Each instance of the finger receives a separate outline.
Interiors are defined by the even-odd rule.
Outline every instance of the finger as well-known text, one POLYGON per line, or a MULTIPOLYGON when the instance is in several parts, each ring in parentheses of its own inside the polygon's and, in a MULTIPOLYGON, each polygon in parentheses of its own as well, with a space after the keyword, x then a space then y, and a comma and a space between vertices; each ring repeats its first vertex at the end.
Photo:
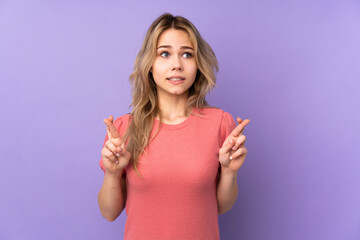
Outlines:
MULTIPOLYGON (((110 122, 113 126, 113 121, 114 119, 112 115, 110 115, 108 119, 109 119, 110 122)), ((112 137, 110 138, 113 138, 113 135, 110 131, 109 127, 107 125, 108 132, 110 132, 110 134, 112 137)))
POLYGON ((243 135, 244 129, 244 128, 240 131, 239 136, 242 135, 243 135))
POLYGON ((233 146, 234 146, 235 142, 236 139, 230 138, 229 138, 226 140, 225 141, 221 149, 220 148, 221 153, 226 153, 230 151, 233 146))
POLYGON ((109 119, 105 119, 103 120, 106 125, 107 131, 108 139, 112 139, 112 135, 109 129, 108 124, 113 123, 113 117, 111 116, 109 116, 109 119))
POLYGON ((237 139, 235 144, 232 149, 233 150, 235 151, 237 149, 243 144, 244 144, 245 140, 246 140, 246 136, 244 135, 240 135, 237 139))
POLYGON ((121 137, 119 133, 113 123, 113 118, 114 117, 110 116, 109 119, 104 119, 104 123, 105 123, 108 129, 109 139, 110 137, 111 135, 111 138, 119 138, 121 137))
POLYGON ((246 119, 240 123, 230 134, 231 136, 236 137, 237 137, 243 132, 244 128, 250 121, 249 119, 246 119))
POLYGON ((121 147, 122 143, 123 145, 123 140, 120 138, 116 138, 114 139, 109 139, 114 145, 116 147, 121 147))
POLYGON ((234 159, 235 159, 242 155, 246 155, 247 153, 247 149, 244 147, 240 147, 242 148, 239 148, 236 152, 232 154, 230 158, 231 160, 234 159))
POLYGON ((122 140, 120 139, 122 138, 119 138, 115 139, 111 139, 111 141, 116 149, 116 151, 115 155, 118 157, 119 157, 124 154, 125 151, 123 145, 124 147, 124 144, 122 140))
POLYGON ((109 149, 105 147, 104 147, 102 151, 103 151, 104 159, 102 160, 107 159, 112 162, 115 162, 116 160, 116 156, 112 153, 114 152, 109 151, 111 150, 109 149))
MULTIPOLYGON (((239 125, 244 121, 239 117, 237 117, 238 126, 239 125)), ((244 130, 242 130, 239 135, 241 135, 243 131, 244 130)))
POLYGON ((120 152, 118 151, 116 146, 110 141, 107 141, 105 145, 105 147, 111 151, 115 156, 120 156, 120 152))

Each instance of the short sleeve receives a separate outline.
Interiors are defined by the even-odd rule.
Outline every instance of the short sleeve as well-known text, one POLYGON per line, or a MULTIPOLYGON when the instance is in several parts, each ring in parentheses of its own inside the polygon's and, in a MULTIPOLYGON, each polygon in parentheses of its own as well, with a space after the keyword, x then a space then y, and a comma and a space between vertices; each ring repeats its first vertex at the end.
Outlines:
POLYGON ((221 124, 220 128, 219 139, 219 146, 221 147, 223 144, 225 140, 234 129, 235 129, 236 125, 235 119, 234 119, 230 113, 224 111, 222 114, 221 124))
MULTIPOLYGON (((123 119, 124 118, 120 117, 118 118, 114 121, 114 125, 118 131, 121 136, 122 136, 122 131, 123 119)), ((104 172, 105 175, 105 168, 104 166, 102 157, 101 156, 99 163, 100 167, 104 172)), ((108 141, 109 137, 108 139, 108 134, 106 134, 103 144, 102 148, 104 148, 106 141, 108 141)), ((126 171, 124 167, 123 171, 123 175, 126 175, 126 171)))

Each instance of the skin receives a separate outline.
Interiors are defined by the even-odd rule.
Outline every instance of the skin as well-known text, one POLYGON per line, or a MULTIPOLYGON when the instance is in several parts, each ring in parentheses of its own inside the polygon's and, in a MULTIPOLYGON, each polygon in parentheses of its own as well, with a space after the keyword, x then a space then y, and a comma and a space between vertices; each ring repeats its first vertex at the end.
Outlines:
POLYGON ((109 119, 104 119, 104 123, 105 123, 107 128, 107 132, 109 139, 106 143, 102 151, 102 157, 105 169, 106 169, 106 173, 115 176, 121 176, 123 167, 124 169, 128 164, 131 156, 129 152, 125 148, 125 144, 113 123, 113 116, 110 116, 109 119))
POLYGON ((220 177, 219 181, 217 185, 217 195, 218 213, 222 214, 230 210, 234 204, 236 200, 238 195, 237 176, 238 171, 243 164, 247 154, 247 150, 244 145, 245 143, 245 135, 242 134, 246 125, 250 122, 249 118, 243 121, 239 116, 237 119, 238 125, 229 135, 225 140, 222 146, 219 151, 219 161, 221 165, 221 170, 220 177))
MULTIPOLYGON (((163 122, 170 124, 177 124, 184 121, 188 117, 185 113, 186 103, 189 89, 196 79, 197 67, 194 57, 193 45, 187 33, 182 30, 168 29, 160 35, 157 45, 156 57, 150 70, 157 86, 158 100, 163 122), (179 75, 186 78, 183 83, 176 85, 171 84, 167 78, 175 75, 179 75)), ((103 185, 99 193, 99 204, 102 215, 110 221, 115 220, 120 214, 124 208, 126 200, 126 178, 122 177, 122 171, 129 163, 130 153, 126 151, 124 142, 113 123, 113 115, 104 120, 109 138, 102 151, 102 156, 106 174, 105 175, 103 185)), ((239 116, 237 119, 238 125, 225 140, 219 151, 219 161, 221 165, 221 172, 219 181, 217 187, 218 211, 221 214, 231 209, 237 197, 238 191, 236 178, 237 172, 243 164, 247 154, 247 150, 244 145, 246 137, 243 133, 245 126, 250 122, 249 118, 243 121, 239 116)))
POLYGON ((219 161, 222 167, 222 171, 230 173, 237 173, 237 172, 243 164, 245 160, 247 154, 247 150, 245 146, 244 146, 246 138, 245 135, 242 134, 244 130, 246 125, 248 125, 250 121, 249 118, 243 121, 239 116, 237 119, 238 125, 229 135, 224 142, 222 146, 219 151, 219 161))
POLYGON ((113 123, 113 118, 111 115, 108 119, 104 119, 107 129, 107 133, 109 138, 106 142, 101 152, 102 157, 105 170, 105 174, 102 186, 98 195, 98 202, 101 213, 107 221, 114 221, 121 213, 125 207, 127 195, 126 186, 126 177, 122 177, 122 170, 129 164, 130 154, 125 148, 125 145, 113 123))
POLYGON ((188 33, 182 30, 168 29, 163 32, 158 39, 156 56, 151 69, 152 76, 157 86, 158 99, 161 113, 165 123, 174 124, 180 123, 186 119, 185 110, 188 93, 189 89, 192 85, 194 83, 197 71, 197 65, 194 56, 193 45, 188 35, 188 33), (179 75, 186 78, 183 83, 176 85, 171 84, 167 78, 175 75, 179 75), (161 47, 163 46, 170 46, 168 47, 161 47))

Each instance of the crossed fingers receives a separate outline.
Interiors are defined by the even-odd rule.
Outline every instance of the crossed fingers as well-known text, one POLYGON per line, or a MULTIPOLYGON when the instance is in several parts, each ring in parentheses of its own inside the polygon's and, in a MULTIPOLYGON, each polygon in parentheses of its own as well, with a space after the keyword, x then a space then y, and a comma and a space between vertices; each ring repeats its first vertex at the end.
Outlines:
POLYGON ((121 138, 120 134, 119 133, 113 124, 113 116, 109 116, 109 119, 104 119, 104 123, 105 123, 107 127, 107 131, 109 139, 112 139, 121 138))
MULTIPOLYGON (((113 123, 113 116, 109 116, 109 118, 103 120, 106 125, 107 129, 108 139, 110 139, 106 142, 106 146, 108 150, 108 151, 113 153, 114 154, 110 156, 115 156, 119 157, 122 153, 124 153, 125 144, 122 139, 119 133, 113 123)), ((118 163, 118 160, 117 159, 113 159, 109 158, 117 163, 118 163)))
POLYGON ((242 134, 246 125, 250 122, 249 118, 243 121, 239 116, 237 119, 238 125, 230 134, 228 140, 230 144, 232 154, 231 155, 230 160, 235 159, 240 156, 245 154, 246 155, 247 154, 247 150, 244 145, 245 144, 246 136, 242 134))
POLYGON ((244 122, 239 116, 237 119, 238 123, 238 125, 230 134, 230 136, 235 137, 236 137, 240 136, 243 132, 245 127, 250 121, 249 119, 245 119, 244 122))

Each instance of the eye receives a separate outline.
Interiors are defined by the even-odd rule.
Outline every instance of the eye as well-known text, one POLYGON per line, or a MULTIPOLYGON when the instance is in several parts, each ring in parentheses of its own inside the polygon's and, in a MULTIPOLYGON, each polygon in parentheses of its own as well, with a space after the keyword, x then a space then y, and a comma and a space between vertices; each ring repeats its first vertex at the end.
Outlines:
POLYGON ((193 56, 192 53, 188 52, 185 52, 184 55, 187 54, 189 56, 186 58, 191 58, 193 56))
MULTIPOLYGON (((160 53, 160 56, 163 56, 163 54, 170 54, 166 51, 164 51, 160 53)), ((165 57, 167 57, 166 55, 165 57)))

